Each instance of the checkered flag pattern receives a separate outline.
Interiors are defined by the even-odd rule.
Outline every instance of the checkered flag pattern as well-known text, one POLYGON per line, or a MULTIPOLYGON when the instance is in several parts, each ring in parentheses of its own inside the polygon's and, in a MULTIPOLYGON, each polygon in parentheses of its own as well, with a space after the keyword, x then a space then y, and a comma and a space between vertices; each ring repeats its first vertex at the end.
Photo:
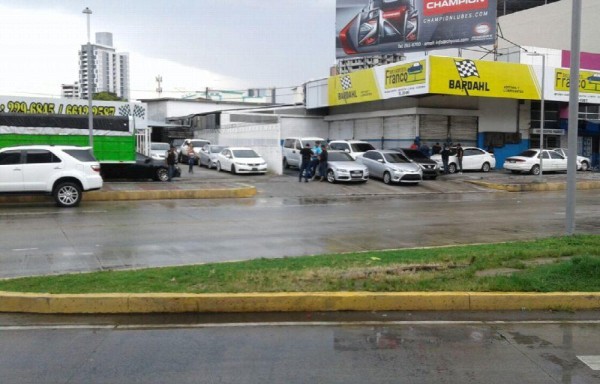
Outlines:
POLYGON ((477 70, 476 64, 471 60, 461 60, 459 61, 455 61, 455 64, 459 74, 461 78, 465 78, 474 76, 479 78, 479 74, 477 70))
POLYGON ((352 87, 351 79, 349 76, 345 76, 341 78, 341 85, 343 89, 343 90, 347 90, 352 87))

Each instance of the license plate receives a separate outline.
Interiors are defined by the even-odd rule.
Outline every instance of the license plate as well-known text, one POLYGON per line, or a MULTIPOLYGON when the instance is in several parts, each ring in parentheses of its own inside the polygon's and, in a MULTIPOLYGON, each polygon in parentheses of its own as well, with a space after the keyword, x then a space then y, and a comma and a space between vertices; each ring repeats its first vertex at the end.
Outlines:
POLYGON ((258 171, 258 169, 256 168, 252 168, 252 171, 258 171))

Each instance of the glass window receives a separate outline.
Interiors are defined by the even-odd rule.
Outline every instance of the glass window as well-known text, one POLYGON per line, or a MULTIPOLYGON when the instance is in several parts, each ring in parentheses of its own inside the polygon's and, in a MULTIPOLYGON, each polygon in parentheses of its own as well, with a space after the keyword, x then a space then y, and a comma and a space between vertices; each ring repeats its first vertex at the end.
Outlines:
POLYGON ((549 154, 550 152, 550 157, 553 159, 564 159, 564 157, 558 153, 554 151, 550 151, 549 154))
POLYGON ((7 151, 0 153, 0 165, 10 165, 19 164, 20 162, 21 155, 21 151, 7 151))
POLYGON ((548 151, 543 151, 542 156, 543 159, 549 159, 550 157, 548 151))
POLYGON ((340 161, 354 161, 354 160, 348 153, 344 152, 330 152, 332 151, 328 152, 328 161, 335 161, 333 162, 340 161))
POLYGON ((365 151, 376 149, 369 143, 353 143, 352 146, 352 148, 354 152, 367 152, 365 151))
POLYGON ((83 162, 95 162, 97 161, 92 152, 91 149, 68 149, 63 151, 65 152, 65 153, 83 162))
POLYGON ((233 152, 236 158, 255 158, 260 156, 252 149, 246 149, 248 150, 234 150, 233 152))
POLYGON ((478 150, 478 149, 471 148, 469 149, 464 150, 464 156, 468 156, 483 155, 483 151, 478 150))
POLYGON ((53 163, 59 163, 60 159, 51 152, 47 150, 26 150, 26 156, 25 163, 28 164, 53 163))
POLYGON ((409 163, 409 161, 401 155, 398 153, 386 153, 384 154, 385 160, 389 163, 409 163))

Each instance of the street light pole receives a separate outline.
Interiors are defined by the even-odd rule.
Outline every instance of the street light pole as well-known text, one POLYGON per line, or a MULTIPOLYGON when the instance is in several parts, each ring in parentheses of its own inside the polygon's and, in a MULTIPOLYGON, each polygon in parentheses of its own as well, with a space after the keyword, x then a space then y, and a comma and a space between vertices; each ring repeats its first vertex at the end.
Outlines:
POLYGON ((87 94, 88 102, 88 117, 89 139, 89 146, 92 147, 92 153, 93 151, 93 119, 92 96, 92 67, 91 63, 92 57, 92 52, 90 40, 90 16, 92 12, 87 6, 82 12, 87 15, 87 48, 86 46, 87 54, 87 80, 88 96, 87 94))
POLYGON ((538 180, 540 183, 543 182, 543 159, 544 137, 545 113, 545 63, 546 55, 535 52, 528 55, 533 56, 541 56, 542 60, 541 90, 540 125, 540 143, 539 147, 540 151, 540 170, 538 180))

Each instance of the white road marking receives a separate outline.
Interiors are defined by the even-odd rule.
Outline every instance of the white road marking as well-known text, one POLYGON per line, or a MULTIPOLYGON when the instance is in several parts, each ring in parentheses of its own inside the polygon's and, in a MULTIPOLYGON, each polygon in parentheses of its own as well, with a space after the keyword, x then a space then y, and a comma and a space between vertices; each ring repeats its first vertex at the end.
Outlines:
POLYGON ((37 250, 40 248, 23 248, 21 249, 12 249, 12 251, 19 252, 26 251, 37 250))
POLYGON ((598 371, 600 370, 600 355, 591 355, 587 356, 577 356, 577 358, 587 365, 593 370, 598 371))

